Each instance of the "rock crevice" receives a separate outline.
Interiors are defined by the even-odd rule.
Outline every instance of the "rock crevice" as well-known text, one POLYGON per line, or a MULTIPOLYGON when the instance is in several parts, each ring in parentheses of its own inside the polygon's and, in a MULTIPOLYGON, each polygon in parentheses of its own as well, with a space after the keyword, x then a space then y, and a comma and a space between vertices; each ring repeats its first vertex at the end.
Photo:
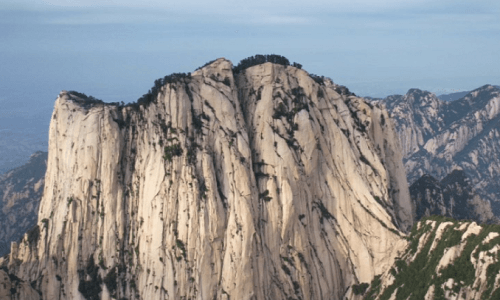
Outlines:
POLYGON ((404 233, 413 223, 409 194, 396 136, 386 111, 348 93, 328 79, 313 78, 305 71, 293 66, 264 63, 233 73, 232 63, 220 58, 187 76, 178 76, 156 87, 154 92, 136 104, 124 106, 87 101, 75 93, 63 91, 56 101, 50 129, 49 153, 45 186, 38 219, 39 239, 31 243, 28 236, 13 246, 10 258, 3 261, 11 272, 41 292, 43 299, 182 299, 341 299, 352 284, 369 281, 392 264, 396 255, 406 244, 404 233))

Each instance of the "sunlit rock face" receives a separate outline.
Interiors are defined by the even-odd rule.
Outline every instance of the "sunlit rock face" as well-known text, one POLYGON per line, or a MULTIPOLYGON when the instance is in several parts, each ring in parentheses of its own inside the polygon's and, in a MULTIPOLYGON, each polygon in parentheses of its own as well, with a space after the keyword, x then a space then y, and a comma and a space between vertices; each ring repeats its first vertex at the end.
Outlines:
POLYGON ((425 174, 429 174, 437 179, 441 180, 457 168, 462 170, 470 180, 473 189, 483 201, 490 201, 495 214, 500 217, 500 89, 496 86, 486 85, 469 93, 462 98, 451 102, 446 102, 437 98, 434 94, 412 88, 406 95, 391 96, 380 101, 385 104, 395 122, 395 126, 403 149, 404 161, 409 183, 412 184, 425 174))
POLYGON ((62 92, 56 101, 51 123, 47 171, 37 227, 27 233, 21 243, 12 245, 10 257, 0 262, 42 294, 44 299, 343 299, 352 284, 369 281, 392 265, 397 254, 407 244, 403 233, 413 224, 411 203, 397 138, 386 111, 349 93, 329 80, 315 77, 296 67, 265 63, 235 72, 230 61, 219 59, 187 76, 174 76, 157 83, 157 93, 139 104, 120 106, 82 99, 78 93, 62 92))

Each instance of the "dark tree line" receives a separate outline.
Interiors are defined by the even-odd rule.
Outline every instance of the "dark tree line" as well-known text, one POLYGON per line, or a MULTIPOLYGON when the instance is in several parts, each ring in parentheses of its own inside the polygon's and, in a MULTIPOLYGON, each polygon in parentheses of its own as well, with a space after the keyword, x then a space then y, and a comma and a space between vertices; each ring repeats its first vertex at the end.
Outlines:
POLYGON ((197 70, 201 69, 215 62, 217 60, 212 60, 208 62, 201 66, 196 69, 197 70))
MULTIPOLYGON (((290 61, 286 57, 279 55, 273 54, 267 55, 263 55, 257 54, 259 55, 252 56, 244 59, 239 62, 237 66, 233 67, 233 72, 238 73, 250 67, 258 65, 269 62, 286 66, 291 66, 290 61)), ((302 65, 294 62, 293 66, 298 68, 302 68, 302 65)))
POLYGON ((103 104, 114 106, 125 106, 124 102, 109 102, 107 103, 100 99, 94 97, 90 95, 88 96, 85 94, 80 92, 74 91, 70 91, 67 93, 78 97, 82 99, 72 99, 72 101, 81 104, 84 108, 88 108, 87 109, 96 105, 105 105, 103 104))
POLYGON ((339 85, 334 88, 334 89, 338 94, 350 96, 356 96, 356 94, 350 91, 347 87, 340 85, 339 85))
MULTIPOLYGON (((191 78, 191 73, 174 73, 155 80, 154 85, 147 93, 140 97, 137 101, 126 105, 122 101, 121 103, 115 102, 111 103, 107 103, 108 105, 123 106, 130 106, 138 109, 141 106, 146 106, 155 101, 161 89, 161 87, 169 83, 177 82, 185 78, 191 78)), ((250 67, 268 62, 279 64, 285 66, 292 66, 301 69, 302 65, 295 62, 291 64, 287 58, 283 56, 274 54, 264 55, 259 54, 244 59, 239 62, 237 66, 233 67, 233 72, 238 73, 250 67)), ((75 91, 70 91, 69 93, 79 97, 83 100, 73 100, 85 106, 93 106, 99 104, 105 104, 103 101, 92 96, 88 96, 83 93, 75 91)), ((197 70, 209 65, 215 61, 215 59, 198 68, 197 70)), ((223 82, 223 83, 230 86, 230 82, 227 77, 223 82)))
POLYGON ((148 92, 142 96, 137 100, 137 104, 146 106, 151 103, 155 100, 162 86, 167 85, 165 84, 177 82, 184 78, 191 78, 191 73, 173 73, 173 74, 165 76, 164 78, 160 78, 156 80, 155 79, 154 85, 148 92))
POLYGON ((324 85, 324 82, 326 78, 324 76, 320 76, 315 74, 309 74, 310 77, 317 83, 321 85, 324 85))
MULTIPOLYGON (((68 91, 68 93, 74 96, 76 96, 81 99, 72 99, 73 102, 80 104, 83 108, 88 109, 97 105, 101 105, 105 104, 104 101, 103 101, 92 96, 87 96, 86 94, 75 91, 68 91)), ((116 103, 110 103, 113 105, 116 103)))
MULTIPOLYGON (((177 82, 185 78, 191 78, 191 73, 174 73, 161 78, 154 81, 154 85, 147 93, 142 96, 135 102, 126 105, 126 106, 130 106, 137 108, 140 106, 146 106, 154 101, 159 93, 161 89, 161 87, 169 83, 177 82)), ((106 104, 105 102, 92 96, 87 96, 86 94, 75 91, 69 91, 68 93, 81 98, 81 100, 77 99, 72 100, 82 105, 87 108, 100 104, 106 104)), ((123 102, 120 103, 116 102, 106 103, 108 105, 121 106, 125 106, 123 102)))
POLYGON ((86 94, 75 91, 69 91, 68 93, 78 97, 85 101, 85 102, 95 104, 102 104, 105 103, 101 100, 89 95, 88 97, 86 94))

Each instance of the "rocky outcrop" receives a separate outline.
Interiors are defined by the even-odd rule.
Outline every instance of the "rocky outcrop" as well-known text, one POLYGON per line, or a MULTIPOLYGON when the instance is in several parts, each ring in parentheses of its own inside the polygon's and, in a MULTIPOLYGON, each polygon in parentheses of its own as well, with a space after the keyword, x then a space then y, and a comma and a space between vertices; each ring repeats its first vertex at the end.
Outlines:
POLYGON ((349 287, 360 282, 367 282, 393 264, 394 258, 406 244, 403 233, 413 224, 411 204, 397 139, 386 111, 355 96, 328 80, 313 76, 296 67, 269 63, 234 69, 230 61, 219 59, 191 74, 170 76, 156 82, 154 89, 137 104, 124 106, 105 104, 71 92, 62 92, 56 101, 51 123, 46 182, 37 224, 20 243, 13 243, 9 258, 3 262, 11 273, 29 283, 47 299, 343 299, 349 287))
POLYGON ((500 144, 500 90, 497 86, 486 85, 469 93, 463 98, 450 102, 444 102, 431 93, 413 89, 403 96, 392 96, 380 101, 385 103, 394 119, 403 150, 405 168, 408 176, 408 181, 412 184, 422 176, 428 174, 440 180, 457 168, 464 170, 470 180, 475 192, 485 201, 490 201, 495 215, 500 215, 500 144))
POLYGON ((494 216, 489 202, 482 199, 474 193, 469 180, 466 176, 463 170, 456 169, 442 180, 439 181, 429 175, 425 175, 410 186, 410 194, 414 205, 414 209, 416 216, 416 220, 420 220, 423 216, 439 215, 461 220, 473 220, 480 223, 499 223, 498 218, 494 216))
POLYGON ((41 299, 41 295, 34 289, 28 284, 20 279, 16 276, 12 274, 8 274, 5 270, 0 269, 0 299, 5 300, 15 300, 19 299, 26 300, 37 300, 41 299))
POLYGON ((500 262, 499 258, 500 242, 500 225, 479 226, 474 222, 466 222, 440 217, 424 218, 417 223, 410 234, 408 246, 404 253, 387 272, 375 278, 372 282, 353 286, 354 299, 407 299, 411 300, 430 299, 500 299, 500 262))
MULTIPOLYGON (((434 136, 446 126, 443 108, 447 104, 439 99, 432 93, 416 89, 410 89, 406 95, 396 95, 390 96, 380 101, 385 104, 391 115, 395 123, 402 149, 404 159, 408 159, 412 155, 420 150, 427 141, 434 136)), ((414 176, 409 174, 410 178, 414 180, 414 176)))
POLYGON ((10 243, 13 241, 19 241, 28 230, 36 224, 37 220, 39 205, 43 190, 45 173, 47 160, 47 152, 36 152, 31 156, 29 161, 24 165, 8 172, 0 176, 0 256, 7 254, 10 249, 10 243))

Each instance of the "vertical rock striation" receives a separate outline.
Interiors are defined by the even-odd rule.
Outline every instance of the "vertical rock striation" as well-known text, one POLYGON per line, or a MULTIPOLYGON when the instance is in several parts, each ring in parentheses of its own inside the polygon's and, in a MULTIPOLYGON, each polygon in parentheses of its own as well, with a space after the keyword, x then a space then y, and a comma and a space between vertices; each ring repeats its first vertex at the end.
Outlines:
POLYGON ((315 77, 296 67, 265 63, 234 72, 230 61, 219 59, 189 75, 166 78, 150 100, 125 107, 81 99, 78 93, 62 92, 56 101, 50 128, 49 154, 44 194, 41 202, 38 226, 28 233, 19 244, 13 244, 8 264, 8 270, 42 292, 43 299, 290 299, 343 299, 352 283, 367 282, 390 266, 406 242, 401 231, 408 231, 413 222, 410 199, 397 139, 386 111, 350 94, 341 94, 344 90, 330 81, 315 77))

